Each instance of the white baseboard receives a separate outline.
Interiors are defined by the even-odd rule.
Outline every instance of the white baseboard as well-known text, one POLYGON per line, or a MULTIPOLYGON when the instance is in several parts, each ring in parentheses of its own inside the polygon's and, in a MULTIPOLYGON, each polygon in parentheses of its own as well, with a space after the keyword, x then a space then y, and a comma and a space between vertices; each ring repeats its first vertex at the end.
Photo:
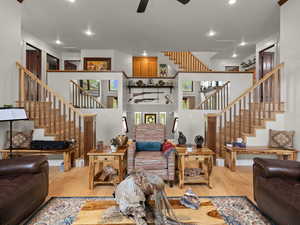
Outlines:
MULTIPOLYGON (((238 159, 236 163, 237 166, 253 166, 253 160, 251 159, 238 159)), ((225 165, 225 160, 223 159, 218 158, 217 160, 216 158, 216 165, 220 167, 224 167, 225 165)))
POLYGON ((63 160, 48 160, 49 166, 61 166, 61 165, 63 162, 63 160))

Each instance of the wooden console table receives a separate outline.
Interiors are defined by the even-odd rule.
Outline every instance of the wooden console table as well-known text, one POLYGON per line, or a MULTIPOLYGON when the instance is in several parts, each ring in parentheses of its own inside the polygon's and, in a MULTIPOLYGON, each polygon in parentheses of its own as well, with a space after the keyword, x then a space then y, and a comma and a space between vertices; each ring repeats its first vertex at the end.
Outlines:
POLYGON ((94 185, 101 184, 114 184, 119 183, 125 178, 127 165, 127 148, 121 148, 123 149, 118 149, 117 152, 111 152, 111 150, 110 149, 106 149, 102 151, 92 150, 92 151, 88 153, 89 161, 89 189, 93 190, 94 186, 94 185), (96 175, 100 173, 105 166, 111 166, 116 169, 117 169, 118 173, 114 180, 107 181, 101 181, 96 179, 96 175))
POLYGON ((187 147, 178 147, 177 145, 176 149, 177 153, 177 161, 179 173, 179 186, 180 188, 184 188, 184 184, 197 183, 202 183, 206 184, 211 188, 210 182, 210 178, 212 171, 213 167, 213 163, 215 154, 211 149, 207 148, 200 148, 202 149, 193 148, 193 152, 187 152, 187 147), (193 177, 185 177, 185 171, 186 165, 187 165, 192 162, 197 162, 199 166, 199 167, 203 169, 204 174, 199 176, 193 177))
POLYGON ((225 146, 225 166, 229 168, 231 171, 235 171, 236 169, 237 154, 261 155, 277 155, 279 159, 286 160, 297 160, 297 155, 298 151, 296 150, 289 150, 281 149, 271 148, 264 146, 263 147, 259 146, 250 146, 245 148, 229 147, 225 146))
MULTIPOLYGON (((17 149, 12 150, 12 154, 15 155, 21 155, 26 154, 35 155, 57 155, 62 154, 64 159, 64 172, 69 171, 72 167, 72 163, 74 159, 73 154, 74 156, 75 150, 74 148, 67 148, 69 149, 57 150, 39 150, 21 149, 17 150, 17 149)), ((8 159, 9 157, 10 150, 0 150, 0 153, 2 153, 2 159, 8 159)))

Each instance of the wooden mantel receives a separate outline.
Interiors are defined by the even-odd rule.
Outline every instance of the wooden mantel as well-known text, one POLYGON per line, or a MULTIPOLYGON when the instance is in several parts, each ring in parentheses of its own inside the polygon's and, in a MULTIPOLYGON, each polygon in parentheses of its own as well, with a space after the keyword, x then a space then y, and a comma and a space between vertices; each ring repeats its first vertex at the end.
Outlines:
POLYGON ((278 0, 278 4, 281 6, 287 2, 289 1, 287 0, 278 0))

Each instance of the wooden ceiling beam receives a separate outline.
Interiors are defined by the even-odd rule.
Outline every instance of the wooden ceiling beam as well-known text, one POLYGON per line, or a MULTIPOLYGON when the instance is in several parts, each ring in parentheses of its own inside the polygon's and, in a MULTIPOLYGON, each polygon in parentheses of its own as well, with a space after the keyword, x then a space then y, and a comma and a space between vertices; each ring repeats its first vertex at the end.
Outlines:
POLYGON ((278 3, 280 6, 281 6, 287 2, 289 1, 287 0, 279 0, 278 3))

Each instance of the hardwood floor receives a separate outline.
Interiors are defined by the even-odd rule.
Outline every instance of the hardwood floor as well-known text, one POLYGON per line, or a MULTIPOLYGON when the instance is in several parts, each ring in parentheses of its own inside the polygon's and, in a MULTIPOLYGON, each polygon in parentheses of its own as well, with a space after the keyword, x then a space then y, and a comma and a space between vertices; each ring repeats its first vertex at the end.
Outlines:
MULTIPOLYGON (((206 185, 185 185, 185 189, 179 189, 177 185, 171 188, 166 184, 166 191, 168 196, 181 196, 188 187, 191 187, 199 196, 246 196, 253 201, 253 194, 252 167, 237 167, 236 172, 232 172, 228 169, 224 167, 214 167, 211 182, 213 188, 209 189, 206 185)), ((112 185, 100 186, 96 186, 93 191, 88 189, 88 168, 73 168, 72 170, 65 173, 59 172, 59 169, 55 167, 50 167, 50 175, 49 196, 111 196, 114 189, 112 185)))

